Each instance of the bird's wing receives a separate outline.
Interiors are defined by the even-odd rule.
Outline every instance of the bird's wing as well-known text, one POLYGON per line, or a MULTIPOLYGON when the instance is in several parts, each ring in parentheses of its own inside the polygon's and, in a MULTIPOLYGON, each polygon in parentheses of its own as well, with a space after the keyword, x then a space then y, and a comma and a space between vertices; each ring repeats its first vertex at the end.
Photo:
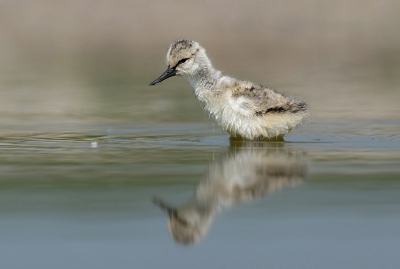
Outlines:
POLYGON ((260 115, 270 113, 274 113, 285 112, 291 109, 291 102, 294 101, 287 98, 287 97, 263 86, 259 85, 249 82, 236 82, 231 86, 232 91, 231 95, 229 99, 229 103, 233 110, 245 116, 256 115, 260 115))

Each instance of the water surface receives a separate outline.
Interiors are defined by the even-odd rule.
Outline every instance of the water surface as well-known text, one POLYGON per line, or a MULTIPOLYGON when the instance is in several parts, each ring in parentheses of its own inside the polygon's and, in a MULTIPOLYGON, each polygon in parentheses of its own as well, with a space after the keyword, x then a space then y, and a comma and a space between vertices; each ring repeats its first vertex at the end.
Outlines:
MULTIPOLYGON (((3 268, 104 268, 217 267, 243 268, 249 266, 261 268, 347 268, 397 268, 400 264, 397 251, 400 247, 400 152, 399 121, 315 121, 306 123, 287 137, 285 142, 271 143, 242 143, 232 142, 208 120, 187 122, 138 124, 126 122, 97 123, 92 119, 86 124, 57 123, 26 126, 14 126, 1 132, 0 227, 0 259, 3 268), (182 245, 174 241, 167 229, 168 215, 151 202, 154 197, 160 197, 175 207, 180 207, 192 199, 199 187, 212 173, 226 176, 226 180, 234 180, 235 173, 240 177, 257 175, 255 161, 265 163, 269 170, 278 165, 282 169, 269 175, 270 182, 278 182, 279 188, 264 192, 254 197, 218 206, 207 229, 194 245, 182 245), (292 168, 285 168, 288 156, 301 156, 302 177, 292 182, 284 179, 293 177, 292 168), (268 158, 258 156, 255 152, 267 154, 268 158), (243 167, 236 172, 232 170, 243 167)), ((222 178, 217 176, 212 179, 215 183, 222 178)))

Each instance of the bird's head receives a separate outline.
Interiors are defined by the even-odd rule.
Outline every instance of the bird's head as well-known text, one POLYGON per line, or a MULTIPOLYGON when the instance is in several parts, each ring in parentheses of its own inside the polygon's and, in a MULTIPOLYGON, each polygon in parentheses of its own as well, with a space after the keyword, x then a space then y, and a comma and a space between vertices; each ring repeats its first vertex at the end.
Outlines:
POLYGON ((167 70, 158 78, 149 85, 155 85, 168 78, 177 75, 188 77, 193 76, 200 71, 212 67, 210 61, 207 56, 204 48, 197 42, 192 40, 186 39, 181 39, 173 42, 170 46, 168 50, 166 58, 167 70))

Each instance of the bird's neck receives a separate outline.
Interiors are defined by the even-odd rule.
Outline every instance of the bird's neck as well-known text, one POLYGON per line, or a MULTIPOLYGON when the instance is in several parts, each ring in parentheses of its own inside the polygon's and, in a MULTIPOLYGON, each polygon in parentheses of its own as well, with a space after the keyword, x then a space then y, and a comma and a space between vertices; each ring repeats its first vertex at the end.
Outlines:
POLYGON ((186 78, 192 86, 197 96, 202 92, 207 91, 212 91, 216 88, 215 87, 219 80, 222 76, 221 72, 215 69, 210 65, 211 66, 207 66, 200 68, 194 72, 191 76, 187 76, 186 78))

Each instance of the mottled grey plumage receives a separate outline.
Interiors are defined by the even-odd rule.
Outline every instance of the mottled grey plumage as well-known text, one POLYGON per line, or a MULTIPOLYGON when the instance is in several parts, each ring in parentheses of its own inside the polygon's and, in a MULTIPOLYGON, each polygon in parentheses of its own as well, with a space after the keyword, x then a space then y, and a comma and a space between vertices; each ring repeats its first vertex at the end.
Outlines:
POLYGON ((205 49, 198 43, 194 41, 186 39, 181 39, 172 43, 169 48, 166 59, 168 69, 156 80, 149 85, 157 84, 165 79, 175 75, 179 75, 185 77, 191 84, 194 90, 196 96, 202 104, 204 110, 208 112, 210 116, 215 119, 221 128, 229 133, 233 137, 252 140, 275 139, 280 139, 302 121, 309 113, 306 103, 292 99, 263 86, 246 81, 242 81, 226 76, 222 75, 220 71, 215 70, 206 54, 205 49))

